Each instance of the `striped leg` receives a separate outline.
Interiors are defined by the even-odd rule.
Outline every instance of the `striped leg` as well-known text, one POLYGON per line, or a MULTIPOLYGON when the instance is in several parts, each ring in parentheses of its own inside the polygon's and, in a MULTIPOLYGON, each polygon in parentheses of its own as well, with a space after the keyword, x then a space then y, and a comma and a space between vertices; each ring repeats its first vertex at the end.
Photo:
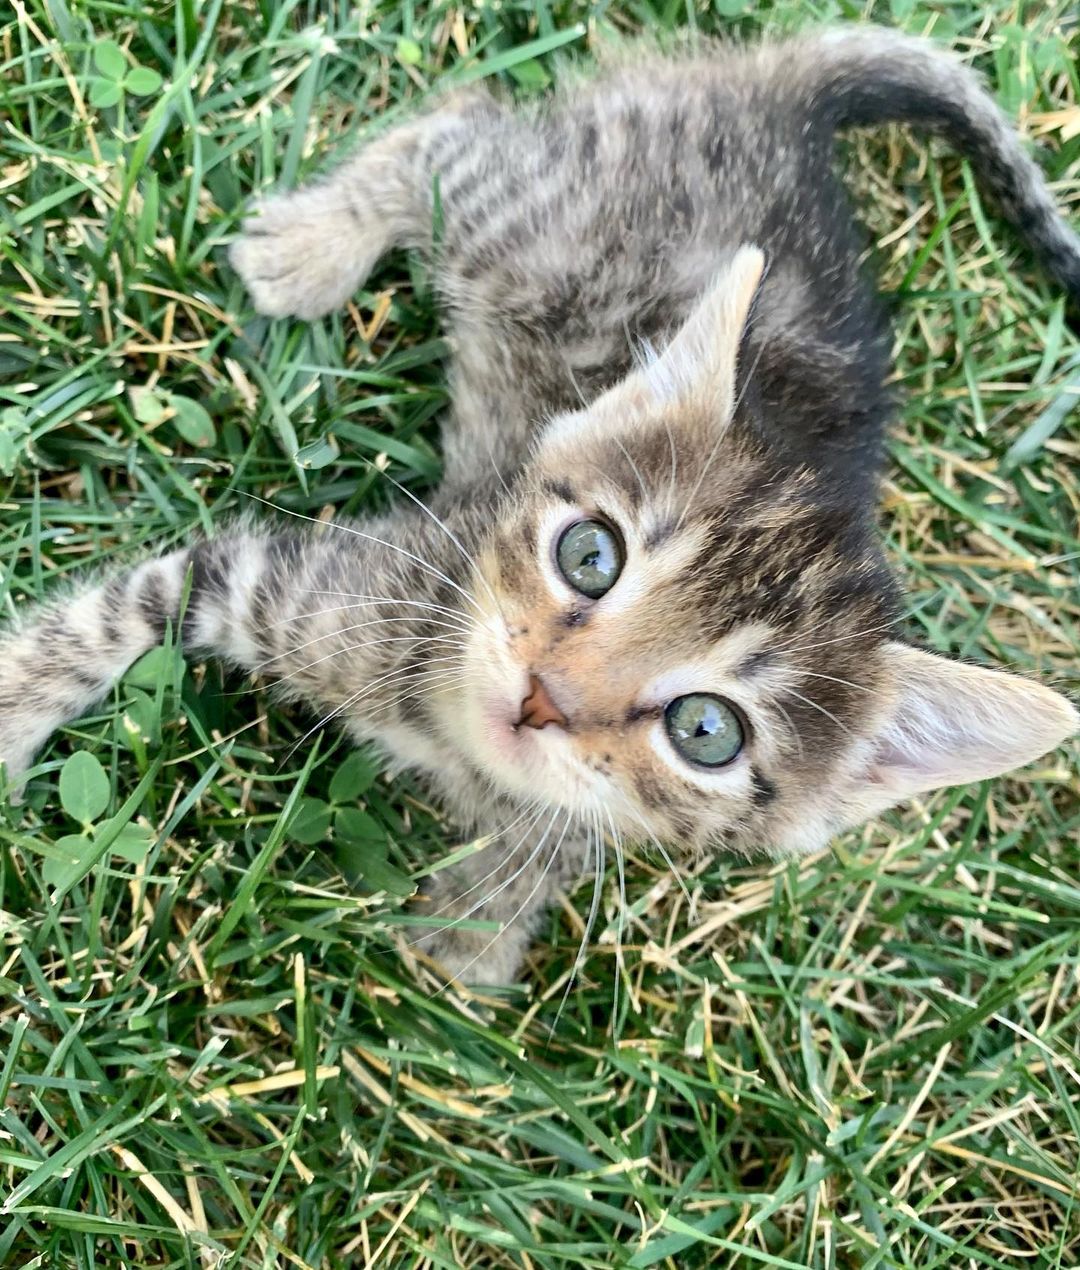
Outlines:
POLYGON ((143 563, 130 571, 39 609, 16 629, 0 636, 0 756, 9 783, 16 782, 55 729, 79 717, 103 697, 132 662, 159 642, 168 617, 176 615, 191 552, 186 550, 143 563))
MULTIPOLYGON (((318 567, 329 555, 324 546, 290 534, 267 536, 236 533, 143 562, 122 573, 88 585, 32 611, 14 628, 0 634, 0 754, 9 784, 15 783, 56 728, 75 720, 101 700, 135 660, 160 643, 168 622, 177 623, 189 568, 193 579, 181 636, 186 647, 252 670, 275 651, 272 635, 264 636, 288 601, 292 573, 318 567)), ((333 567, 341 574, 348 569, 339 556, 333 567)))
POLYGON ((393 247, 430 247, 433 233, 433 193, 435 177, 448 158, 475 150, 478 118, 499 109, 483 91, 465 91, 445 100, 434 112, 388 131, 324 177, 298 190, 271 195, 257 202, 243 224, 243 233, 230 248, 230 261, 243 280, 258 311, 272 317, 316 318, 341 307, 364 281, 380 257, 393 247))

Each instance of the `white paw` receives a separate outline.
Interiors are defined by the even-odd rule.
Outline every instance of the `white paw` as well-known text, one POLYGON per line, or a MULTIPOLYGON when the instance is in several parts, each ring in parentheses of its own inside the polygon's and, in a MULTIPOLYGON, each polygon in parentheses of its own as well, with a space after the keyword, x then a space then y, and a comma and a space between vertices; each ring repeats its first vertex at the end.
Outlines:
POLYGON ((242 278, 259 313, 272 317, 294 316, 305 319, 316 318, 341 307, 357 289, 381 252, 381 238, 366 227, 340 190, 316 187, 274 196, 257 203, 244 221, 242 236, 230 246, 229 260, 242 278))
POLYGON ((436 963, 440 971, 450 980, 474 987, 511 984, 517 979, 528 944, 528 926, 510 924, 498 931, 467 929, 452 925, 435 929, 418 924, 409 928, 417 950, 436 963))

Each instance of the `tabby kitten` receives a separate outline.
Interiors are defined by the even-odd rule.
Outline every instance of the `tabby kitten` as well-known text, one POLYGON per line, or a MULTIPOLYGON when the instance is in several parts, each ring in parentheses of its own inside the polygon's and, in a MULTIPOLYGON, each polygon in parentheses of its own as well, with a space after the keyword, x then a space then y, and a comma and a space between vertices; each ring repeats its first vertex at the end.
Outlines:
POLYGON ((263 314, 313 319, 345 302, 392 245, 429 251, 453 329, 452 411, 444 426, 445 479, 430 509, 408 496, 391 514, 327 527, 243 526, 92 584, 29 614, 0 641, 0 756, 17 782, 53 729, 89 708, 179 615, 186 576, 192 579, 181 631, 186 648, 258 672, 426 778, 466 834, 489 835, 487 848, 437 876, 426 910, 448 923, 421 943, 449 972, 481 983, 510 979, 554 887, 586 870, 599 876, 606 835, 656 840, 672 852, 804 852, 914 794, 998 775, 1039 756, 1073 732, 1079 717, 1062 695, 1015 676, 943 659, 895 639, 898 598, 873 522, 889 403, 886 320, 858 264, 864 245, 832 167, 834 133, 842 127, 910 119, 946 135, 970 158, 1001 209, 1060 284, 1080 298, 1080 242, 1056 213, 1041 175, 973 74, 926 43, 865 27, 744 50, 716 47, 697 57, 643 56, 566 90, 543 108, 516 111, 481 90, 446 98, 409 124, 391 129, 319 184, 268 199, 250 217, 230 256, 263 314), (466 915, 502 924, 496 938, 451 924, 466 915), (442 234, 432 249, 436 198, 442 234))

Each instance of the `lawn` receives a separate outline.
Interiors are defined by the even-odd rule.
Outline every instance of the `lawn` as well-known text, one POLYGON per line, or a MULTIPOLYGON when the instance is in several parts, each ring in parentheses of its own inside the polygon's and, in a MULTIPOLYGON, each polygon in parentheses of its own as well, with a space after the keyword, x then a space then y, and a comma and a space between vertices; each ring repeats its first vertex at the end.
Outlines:
MULTIPOLYGON (((707 861, 680 887, 654 853, 632 851, 622 921, 617 877, 609 876, 583 974, 565 997, 590 900, 587 884, 553 911, 520 986, 479 998, 448 991, 396 951, 410 880, 458 844, 417 790, 326 732, 301 743, 311 719, 272 704, 258 686, 166 650, 139 665, 98 712, 60 735, 42 756, 23 806, 0 808, 0 1265, 50 1270, 152 1267, 828 1267, 1071 1267, 1080 1264, 1080 791, 1073 747, 1004 781, 941 793, 796 864, 707 861)), ((345 313, 311 325, 256 319, 223 253, 252 191, 301 179, 352 140, 411 109, 437 81, 489 77, 509 93, 541 93, 563 63, 586 64, 604 30, 722 32, 741 38, 829 19, 876 20, 932 35, 974 59, 1039 146, 1061 203, 1080 216, 1080 25, 1069 2, 667 3, 301 3, 272 0, 18 0, 0 21, 0 589, 8 614, 79 573, 188 540, 262 498, 304 515, 349 514, 388 497, 379 468, 420 492, 439 474, 434 422, 445 404, 444 353, 423 267, 391 258, 345 313)), ((1077 688, 1080 344, 1059 296, 977 195, 966 167, 925 140, 889 131, 853 139, 844 158, 895 313, 897 379, 905 396, 881 523, 910 595, 909 633, 935 648, 1077 688)))

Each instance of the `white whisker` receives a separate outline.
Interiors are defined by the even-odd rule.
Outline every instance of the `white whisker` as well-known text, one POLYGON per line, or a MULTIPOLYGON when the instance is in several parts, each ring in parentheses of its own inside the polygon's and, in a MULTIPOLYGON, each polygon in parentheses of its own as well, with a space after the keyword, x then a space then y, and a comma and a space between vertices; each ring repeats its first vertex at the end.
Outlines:
POLYGON ((467 564, 471 567, 476 578, 480 581, 500 616, 502 612, 498 598, 481 571, 475 558, 464 546, 460 540, 439 516, 421 499, 385 471, 376 467, 382 476, 416 505, 451 541, 467 564))
MULTIPOLYGON (((534 798, 525 801, 518 810, 518 814, 497 829, 487 834, 480 834, 473 840, 484 845, 477 847, 476 854, 487 850, 490 845, 506 834, 532 812, 544 809, 540 799, 534 798)), ((414 880, 435 874, 441 871, 439 864, 435 864, 413 873, 414 880)), ((446 903, 454 903, 464 897, 460 895, 446 903)), ((518 805, 511 803, 512 809, 518 805)), ((435 910, 436 914, 443 910, 435 910)))
POLYGON ((338 657, 367 649, 393 644, 411 644, 422 646, 433 644, 448 644, 464 652, 464 646, 459 639, 447 636, 417 636, 386 636, 373 640, 347 645, 312 661, 286 674, 276 676, 277 682, 288 682, 295 679, 303 673, 338 657))
POLYGON ((386 604, 421 608, 433 611, 451 617, 457 617, 472 629, 476 629, 480 624, 475 617, 460 610, 425 600, 407 599, 373 596, 368 594, 347 592, 320 588, 295 588, 298 594, 330 595, 378 604, 386 604))
POLYGON ((513 497, 511 490, 504 477, 495 460, 491 444, 489 438, 488 447, 488 456, 490 464, 506 495, 511 498, 513 497))
POLYGON ((873 689, 865 685, 858 684, 846 679, 808 670, 798 667, 791 667, 794 673, 801 675, 825 680, 843 685, 873 695, 873 689))
MULTIPOLYGON (((369 600, 292 614, 260 627, 257 633, 261 634, 295 622, 368 608, 384 606, 388 604, 429 609, 439 612, 440 616, 438 620, 439 625, 453 626, 465 633, 469 633, 476 628, 476 620, 466 615, 460 615, 459 620, 453 623, 445 621, 447 614, 452 614, 454 610, 445 610, 438 606, 418 605, 413 601, 369 600)), ((435 624, 435 619, 423 615, 409 614, 400 614, 378 620, 387 621, 411 621, 417 624, 435 624)))
MULTIPOLYGON (((271 681, 276 684, 286 684, 296 680, 307 671, 338 656, 381 647, 388 644, 413 644, 412 654, 427 645, 447 643, 462 650, 458 655, 464 657, 464 644, 444 636, 416 636, 403 637, 381 637, 348 645, 322 657, 295 668, 287 673, 274 674, 271 681)), ((408 661, 398 661, 393 669, 386 673, 392 675, 408 666, 408 661)), ((257 685, 243 692, 236 692, 237 696, 258 693, 262 685, 257 685)), ((425 663, 443 659, 424 656, 425 663)), ((265 662, 253 668, 254 673, 270 662, 265 662)), ((286 653, 280 656, 291 655, 286 653)))
POLYGON ((788 686, 783 689, 785 694, 796 698, 817 711, 832 721, 843 731, 849 735, 853 735, 848 727, 841 722, 838 718, 825 708, 809 698, 804 696, 788 686))
POLYGON ((650 831, 644 819, 623 794, 621 800, 625 811, 633 817, 645 833, 647 842, 655 848, 663 859, 683 894, 688 906, 692 906, 692 898, 684 880, 674 861, 666 849, 656 837, 650 831))
MULTIPOLYGON (((299 747, 319 730, 326 726, 367 696, 383 683, 403 673, 400 666, 364 685, 321 718, 299 738, 289 750, 282 762, 286 762, 299 747)), ((436 659, 425 659, 430 663, 436 659)))
MULTIPOLYGON (((472 966, 485 955, 506 930, 513 926, 542 885, 555 861, 572 819, 572 813, 568 811, 561 834, 552 849, 548 860, 533 886, 511 917, 474 957, 459 969, 456 976, 459 980, 472 966)), ((500 887, 496 894, 507 886, 529 865, 536 855, 535 850, 517 872, 500 887)), ((434 994, 438 995, 449 985, 449 981, 434 994)), ((546 840, 548 831, 546 831, 540 845, 546 840)))
POLYGON ((624 853, 621 839, 609 810, 605 810, 606 815, 611 832, 616 864, 619 893, 619 899, 616 932, 616 973, 614 979, 612 1018, 614 1025, 618 1026, 618 1012, 619 990, 625 971, 625 965, 623 957, 623 944, 627 906, 624 853))
MULTIPOLYGON (((289 648, 252 666, 251 673, 258 673, 273 663, 292 656, 311 645, 355 631, 382 625, 405 623, 416 624, 416 619, 409 617, 387 617, 335 628, 289 648)), ((425 640, 429 637, 418 634, 411 636, 394 637, 350 646, 350 650, 375 646, 383 643, 402 642, 409 640, 425 640)), ((459 629, 446 622, 423 619, 427 625, 457 631, 459 629)), ((457 642, 464 648, 459 631, 457 642)), ((320 663, 316 661, 308 664, 312 666, 320 663)), ((444 640, 450 637, 437 637, 444 640)))
POLYGON ((429 573, 454 589, 484 616, 483 611, 473 595, 446 574, 427 561, 404 548, 356 528, 330 520, 326 521, 282 507, 247 491, 239 491, 247 497, 262 503, 276 511, 325 528, 333 528, 368 541, 404 556, 429 573))
MULTIPOLYGON (((438 917, 453 905, 461 902, 478 889, 489 879, 496 874, 515 857, 544 813, 549 808, 541 803, 533 814, 513 849, 500 858, 493 868, 465 891, 442 905, 426 916, 438 917)), ((439 931, 451 929, 462 921, 466 920, 474 913, 485 905, 500 892, 486 894, 465 912, 459 915, 444 926, 435 928, 439 931)), ((408 946, 418 945, 435 934, 437 930, 431 930, 409 942, 408 946)), ((518 823, 522 817, 513 823, 518 823)))
POLYGON ((779 701, 772 699, 771 703, 783 716, 787 723, 790 730, 794 737, 801 760, 804 756, 804 750, 801 736, 792 719, 789 713, 779 701))
POLYGON ((780 644, 776 646, 777 651, 796 653, 809 651, 824 647, 846 642, 891 629, 904 620, 906 616, 914 616, 929 604, 933 597, 928 597, 925 603, 911 610, 909 614, 900 614, 886 622, 845 635, 807 645, 793 646, 785 644, 780 644))
POLYGON ((409 691, 402 692, 391 699, 381 703, 366 715, 364 723, 371 723, 383 717, 407 701, 429 696, 437 696, 459 687, 478 686, 482 681, 460 668, 451 667, 441 671, 436 671, 427 676, 417 676, 409 685, 409 691))
POLYGON ((571 991, 577 980, 586 957, 588 947, 598 913, 603 889, 604 863, 603 841, 598 810, 592 809, 590 813, 590 821, 587 831, 587 861, 592 860, 593 888, 588 916, 569 976, 553 1021, 549 1029, 549 1039, 554 1034, 571 991))

